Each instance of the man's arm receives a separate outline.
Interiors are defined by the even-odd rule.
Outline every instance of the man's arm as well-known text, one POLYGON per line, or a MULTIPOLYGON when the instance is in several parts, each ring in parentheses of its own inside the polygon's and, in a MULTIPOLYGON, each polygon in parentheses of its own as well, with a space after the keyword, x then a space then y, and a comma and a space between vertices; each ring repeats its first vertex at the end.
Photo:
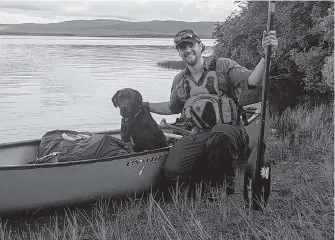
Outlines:
MULTIPOLYGON (((263 75, 265 71, 266 62, 264 58, 262 58, 255 68, 251 74, 248 79, 248 85, 253 86, 259 85, 261 84, 263 79, 263 75)), ((262 46, 264 50, 265 54, 267 49, 270 45, 271 47, 271 53, 274 53, 276 49, 278 46, 278 40, 276 36, 276 31, 272 30, 267 33, 266 32, 265 30, 263 33, 262 46)))
POLYGON ((144 104, 149 110, 151 112, 163 115, 171 115, 181 113, 184 103, 184 102, 180 100, 177 94, 177 90, 181 87, 183 87, 182 83, 182 72, 175 76, 171 89, 170 101, 153 103, 146 102, 144 104))
POLYGON ((263 76, 265 69, 266 62, 264 58, 262 58, 250 75, 248 79, 248 85, 251 86, 256 86, 261 84, 262 82, 263 76))
POLYGON ((168 101, 166 102, 150 103, 149 104, 149 111, 155 113, 163 115, 171 115, 173 114, 170 109, 169 107, 169 103, 171 103, 168 101))

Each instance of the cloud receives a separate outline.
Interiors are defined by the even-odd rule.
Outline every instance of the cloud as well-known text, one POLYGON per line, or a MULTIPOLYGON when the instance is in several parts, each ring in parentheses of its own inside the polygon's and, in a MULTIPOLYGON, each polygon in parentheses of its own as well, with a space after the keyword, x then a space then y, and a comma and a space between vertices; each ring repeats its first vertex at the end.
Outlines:
POLYGON ((182 0, 178 1, 174 0, 157 1, 151 0, 127 0, 119 1, 115 0, 111 1, 80 1, 0 1, 0 23, 13 23, 36 22, 40 23, 57 22, 78 19, 97 19, 102 18, 138 21, 161 20, 199 21, 224 21, 225 18, 230 15, 232 11, 238 8, 237 4, 233 4, 233 0, 228 1, 214 0, 182 0))

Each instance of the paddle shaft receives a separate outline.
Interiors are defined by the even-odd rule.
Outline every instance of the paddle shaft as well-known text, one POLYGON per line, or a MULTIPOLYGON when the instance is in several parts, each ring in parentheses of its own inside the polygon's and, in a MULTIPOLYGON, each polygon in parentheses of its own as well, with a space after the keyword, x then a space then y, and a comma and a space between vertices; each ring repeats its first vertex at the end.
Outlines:
POLYGON ((180 132, 187 135, 191 134, 191 131, 189 131, 185 129, 178 127, 172 125, 167 123, 165 119, 163 118, 159 124, 159 126, 172 129, 180 132))
POLYGON ((180 139, 184 136, 175 134, 169 133, 164 133, 165 136, 169 138, 178 139, 180 139))
MULTIPOLYGON (((260 171, 259 172, 260 163, 264 157, 265 148, 266 146, 264 142, 264 136, 266 120, 266 116, 267 94, 267 88, 269 76, 271 59, 271 46, 268 46, 265 55, 266 66, 265 67, 265 72, 263 76, 262 98, 261 109, 261 123, 259 136, 258 143, 257 155, 256 168, 255 167, 257 175, 260 171)), ((273 29, 274 13, 275 9, 275 5, 273 1, 269 1, 268 12, 267 28, 267 32, 268 32, 273 29)))

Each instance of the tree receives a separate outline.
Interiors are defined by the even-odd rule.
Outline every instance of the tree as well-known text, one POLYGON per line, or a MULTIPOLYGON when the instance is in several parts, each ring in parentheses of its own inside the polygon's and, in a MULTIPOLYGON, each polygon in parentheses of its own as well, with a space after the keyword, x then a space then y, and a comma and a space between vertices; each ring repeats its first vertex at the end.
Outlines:
MULTIPOLYGON (((276 1, 276 7, 274 25, 280 43, 278 47, 277 55, 276 59, 272 62, 272 74, 279 74, 295 72, 300 72, 304 73, 303 83, 306 91, 320 93, 328 93, 333 91, 333 80, 331 74, 333 71, 332 57, 334 52, 334 3, 330 1, 320 1, 316 2, 308 1, 276 1)), ((232 58, 241 64, 249 68, 254 68, 260 59, 262 51, 261 46, 262 31, 266 29, 268 3, 264 1, 253 1, 243 2, 239 1, 240 11, 234 12, 222 24, 217 24, 213 33, 213 37, 217 39, 217 43, 214 48, 214 55, 219 56, 232 58)))

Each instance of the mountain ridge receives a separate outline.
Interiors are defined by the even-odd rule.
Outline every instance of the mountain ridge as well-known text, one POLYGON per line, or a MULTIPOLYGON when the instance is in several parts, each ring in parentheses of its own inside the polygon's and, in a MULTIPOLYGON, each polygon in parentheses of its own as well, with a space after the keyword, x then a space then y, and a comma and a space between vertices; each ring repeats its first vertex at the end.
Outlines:
POLYGON ((41 23, 4 24, 0 24, 0 35, 49 35, 68 36, 103 37, 173 37, 179 31, 183 29, 188 28, 195 30, 199 34, 201 38, 212 38, 212 32, 214 31, 216 22, 192 22, 168 20, 157 20, 134 22, 121 20, 103 19, 96 19, 94 20, 73 20, 56 23, 49 23, 45 24, 41 23))

